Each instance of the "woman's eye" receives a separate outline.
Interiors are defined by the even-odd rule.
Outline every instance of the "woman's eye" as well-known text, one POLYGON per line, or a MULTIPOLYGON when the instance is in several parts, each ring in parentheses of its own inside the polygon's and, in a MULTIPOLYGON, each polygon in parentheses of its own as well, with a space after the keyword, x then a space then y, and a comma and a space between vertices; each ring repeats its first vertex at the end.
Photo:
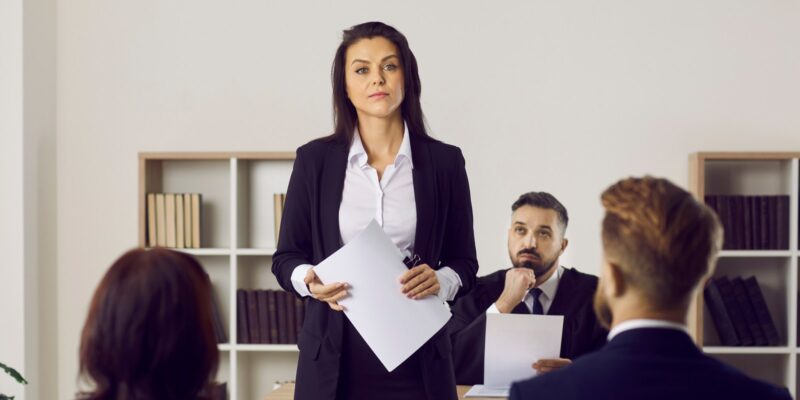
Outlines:
POLYGON ((363 68, 358 68, 355 72, 358 74, 363 74, 367 73, 368 69, 365 67, 361 67, 363 68))
POLYGON ((384 70, 389 71, 393 71, 397 69, 398 68, 397 65, 393 64, 388 64, 384 66, 384 70))

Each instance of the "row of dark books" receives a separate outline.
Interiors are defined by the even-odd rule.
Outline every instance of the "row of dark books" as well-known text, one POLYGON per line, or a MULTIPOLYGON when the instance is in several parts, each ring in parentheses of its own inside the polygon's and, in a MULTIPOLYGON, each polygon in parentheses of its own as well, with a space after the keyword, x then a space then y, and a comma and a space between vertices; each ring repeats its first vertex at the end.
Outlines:
POLYGON ((705 203, 716 211, 725 230, 723 248, 727 250, 747 250, 780 249, 785 250, 789 248, 790 199, 788 195, 766 196, 728 196, 716 195, 714 196, 705 196, 705 203))
POLYGON ((238 289, 237 294, 237 343, 286 344, 297 344, 297 336, 301 327, 305 311, 305 302, 292 294, 281 290, 250 290, 238 289))
POLYGON ((201 240, 202 195, 198 193, 148 193, 146 197, 146 221, 147 243, 148 247, 189 248, 201 248, 201 240))
POLYGON ((752 276, 745 279, 738 277, 731 278, 723 277, 711 279, 704 291, 704 298, 720 339, 721 344, 725 346, 778 346, 781 340, 775 324, 767 306, 761 289, 756 278, 752 276))

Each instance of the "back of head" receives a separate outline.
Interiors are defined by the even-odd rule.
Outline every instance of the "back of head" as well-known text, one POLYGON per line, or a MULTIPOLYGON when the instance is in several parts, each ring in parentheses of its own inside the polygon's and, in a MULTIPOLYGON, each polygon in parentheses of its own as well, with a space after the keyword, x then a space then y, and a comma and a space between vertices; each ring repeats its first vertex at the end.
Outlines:
POLYGON ((652 308, 665 310, 670 309, 687 308, 694 292, 703 279, 710 274, 721 245, 721 227, 715 213, 688 193, 665 179, 646 177, 621 180, 607 189, 601 197, 606 213, 602 225, 602 238, 604 251, 608 261, 620 267, 626 283, 639 294, 652 308))
POLYGON ((93 297, 82 335, 80 354, 80 374, 94 383, 94 390, 79 396, 88 399, 196 399, 199 392, 206 388, 216 371, 218 363, 218 353, 213 329, 211 305, 212 293, 209 278, 196 260, 188 255, 164 249, 136 249, 128 252, 115 261, 102 279, 93 297))

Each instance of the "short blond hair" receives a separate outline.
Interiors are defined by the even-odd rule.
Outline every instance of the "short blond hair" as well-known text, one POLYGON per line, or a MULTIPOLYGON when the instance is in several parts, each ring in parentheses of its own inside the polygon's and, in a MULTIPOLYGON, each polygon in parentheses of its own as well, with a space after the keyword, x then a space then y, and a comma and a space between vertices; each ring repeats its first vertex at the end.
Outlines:
POLYGON ((641 178, 624 179, 609 187, 601 196, 602 203, 606 211, 602 226, 603 248, 609 260, 620 267, 626 283, 643 294, 651 306, 662 308, 688 305, 691 295, 699 283, 711 272, 722 243, 722 229, 716 214, 704 204, 698 201, 689 193, 665 179, 646 176, 641 178))

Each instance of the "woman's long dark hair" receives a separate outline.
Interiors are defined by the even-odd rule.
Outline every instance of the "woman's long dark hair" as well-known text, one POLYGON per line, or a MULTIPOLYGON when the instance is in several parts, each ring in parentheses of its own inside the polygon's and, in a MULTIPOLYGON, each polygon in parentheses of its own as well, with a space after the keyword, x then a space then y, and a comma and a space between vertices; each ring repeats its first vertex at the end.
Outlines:
POLYGON ((421 85, 416 58, 412 52, 404 35, 394 28, 381 22, 367 22, 352 27, 343 32, 343 39, 336 52, 332 67, 333 104, 335 131, 329 138, 350 143, 357 124, 357 113, 347 94, 345 79, 345 59, 347 48, 359 40, 382 37, 390 41, 397 47, 404 74, 404 97, 401 107, 401 113, 410 134, 420 137, 429 137, 425 125, 424 117, 420 103, 421 85))
POLYGON ((186 254, 164 249, 134 249, 121 256, 105 274, 94 294, 82 334, 80 349, 80 374, 94 384, 92 392, 78 393, 78 398, 96 400, 181 399, 198 399, 216 373, 219 357, 212 322, 212 291, 209 277, 194 258, 186 254))

